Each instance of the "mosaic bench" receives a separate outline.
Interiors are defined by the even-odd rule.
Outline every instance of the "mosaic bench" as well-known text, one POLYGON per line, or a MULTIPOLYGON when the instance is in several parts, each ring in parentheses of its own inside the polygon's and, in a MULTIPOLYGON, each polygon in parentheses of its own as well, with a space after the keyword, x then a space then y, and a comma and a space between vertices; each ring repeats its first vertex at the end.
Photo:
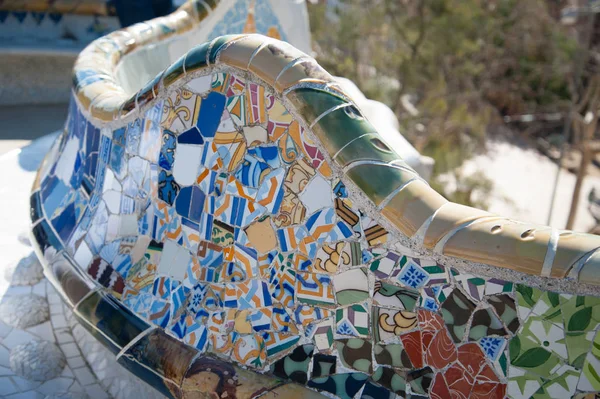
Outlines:
POLYGON ((90 15, 103 16, 114 15, 114 10, 110 7, 109 0, 0 0, 0 12, 5 11, 20 13, 32 12, 37 13, 41 16, 46 13, 53 14, 67 14, 90 15))
POLYGON ((330 75, 310 57, 284 42, 258 35, 223 36, 193 48, 178 60, 156 57, 156 64, 146 67, 158 75, 129 94, 115 73, 117 66, 140 49, 157 48, 200 23, 217 1, 190 1, 172 15, 109 34, 86 47, 76 62, 69 115, 64 131, 40 167, 31 196, 32 237, 46 273, 83 326, 114 353, 119 363, 168 397, 254 398, 335 396, 342 398, 530 398, 592 398, 600 388, 600 237, 522 223, 447 201, 429 187, 386 143, 330 75))

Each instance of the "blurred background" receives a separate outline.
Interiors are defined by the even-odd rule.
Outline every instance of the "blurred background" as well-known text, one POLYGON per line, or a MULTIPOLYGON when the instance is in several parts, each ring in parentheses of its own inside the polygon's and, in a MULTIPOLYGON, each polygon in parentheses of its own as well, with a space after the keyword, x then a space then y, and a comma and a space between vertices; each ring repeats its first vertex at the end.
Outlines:
MULTIPOLYGON (((431 185, 449 199, 526 221, 595 233, 600 216, 600 141, 596 130, 600 105, 600 18, 600 1, 580 0, 269 0, 274 8, 304 7, 310 27, 310 52, 331 73, 342 78, 376 128, 400 132, 407 141, 399 141, 405 157, 414 156, 431 185)), ((136 21, 125 18, 117 0, 74 0, 64 1, 32 0, 0 0, 0 157, 48 133, 63 128, 71 82, 70 72, 76 56, 91 40, 136 21), (61 3, 71 4, 71 9, 57 10, 61 3)), ((240 33, 246 30, 256 10, 256 27, 267 0, 227 0, 241 17, 240 33)), ((185 0, 170 1, 175 8, 185 0)))
POLYGON ((314 50, 318 61, 331 73, 351 79, 369 98, 386 103, 398 117, 401 132, 421 154, 432 157, 435 163, 429 183, 451 200, 528 221, 588 231, 596 228, 594 185, 600 188, 597 123, 599 100, 598 63, 600 59, 600 2, 582 0, 314 0, 308 6, 314 50), (563 169, 557 181, 558 163, 563 169))

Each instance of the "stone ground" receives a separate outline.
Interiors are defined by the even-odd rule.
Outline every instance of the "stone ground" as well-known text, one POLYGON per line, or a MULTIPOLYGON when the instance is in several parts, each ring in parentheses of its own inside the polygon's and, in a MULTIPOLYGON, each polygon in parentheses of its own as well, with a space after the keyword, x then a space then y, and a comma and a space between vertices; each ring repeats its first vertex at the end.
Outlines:
POLYGON ((5 398, 158 398, 157 393, 117 364, 114 356, 100 344, 78 323, 70 310, 65 306, 52 286, 43 276, 41 266, 34 255, 28 239, 28 199, 35 171, 55 135, 35 141, 21 150, 11 150, 0 156, 0 251, 2 257, 0 261, 0 397, 5 398))

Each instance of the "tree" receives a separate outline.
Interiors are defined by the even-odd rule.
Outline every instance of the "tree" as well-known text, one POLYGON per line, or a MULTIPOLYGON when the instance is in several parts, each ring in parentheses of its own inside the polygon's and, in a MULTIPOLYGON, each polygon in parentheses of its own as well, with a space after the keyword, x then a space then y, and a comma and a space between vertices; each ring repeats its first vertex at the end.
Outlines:
POLYGON ((436 162, 434 177, 454 170, 475 153, 485 150, 486 133, 490 124, 502 122, 501 116, 519 113, 567 112, 572 94, 570 89, 573 66, 571 60, 578 44, 550 14, 547 3, 541 0, 487 0, 338 0, 338 8, 332 9, 323 3, 309 7, 317 58, 324 67, 334 73, 354 80, 367 96, 387 103, 399 117, 405 135, 419 151, 434 158, 436 162), (418 113, 406 111, 405 102, 410 102, 416 106, 418 113))

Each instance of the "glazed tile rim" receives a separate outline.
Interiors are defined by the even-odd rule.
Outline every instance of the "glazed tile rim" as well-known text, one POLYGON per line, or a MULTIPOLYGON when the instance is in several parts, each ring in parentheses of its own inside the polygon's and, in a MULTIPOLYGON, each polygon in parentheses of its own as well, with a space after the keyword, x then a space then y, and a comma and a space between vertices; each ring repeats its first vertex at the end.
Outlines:
MULTIPOLYGON (((433 246, 427 239, 441 209, 456 206, 448 201, 436 209, 428 209, 430 214, 417 229, 401 229, 404 222, 380 216, 381 211, 331 159, 332 155, 325 149, 323 153, 336 173, 359 203, 376 220, 393 235, 395 242, 410 248, 421 256, 434 258, 443 264, 455 266, 472 273, 490 276, 498 276, 516 282, 524 282, 543 288, 568 292, 599 293, 600 277, 594 271, 600 267, 600 238, 587 234, 577 233, 526 223, 522 223, 490 214, 453 220, 451 216, 441 222, 450 228, 434 238, 433 246), (501 244, 510 252, 513 246, 521 246, 520 252, 534 251, 546 246, 545 254, 530 260, 528 255, 511 254, 510 260, 515 263, 510 269, 499 253, 494 256, 488 253, 496 246, 501 244), (466 242, 454 249, 445 247, 462 235, 467 235, 466 242), (474 229, 489 221, 494 222, 487 232, 471 233, 474 229), (468 234, 477 234, 480 241, 490 240, 486 245, 473 242, 475 236, 469 238, 468 234), (507 235, 502 234, 505 227, 518 228, 507 235), (524 267, 518 263, 526 258, 530 268, 524 267), (536 238, 550 231, 549 238, 536 238), (532 273, 531 264, 536 269, 537 273, 532 273), (558 264, 559 260, 570 264, 558 264)), ((268 46, 273 46, 284 55, 291 45, 258 35, 233 35, 217 38, 209 42, 205 62, 196 71, 177 75, 169 86, 164 87, 163 80, 167 68, 158 74, 158 84, 153 87, 139 90, 130 99, 125 99, 114 75, 115 68, 137 49, 191 29, 193 24, 201 22, 194 7, 206 7, 204 2, 189 2, 170 16, 142 23, 110 34, 92 43, 81 54, 75 66, 75 77, 80 71, 89 76, 74 87, 75 95, 83 113, 89 115, 88 121, 97 126, 115 128, 122 127, 166 96, 170 89, 181 87, 190 80, 219 70, 232 71, 263 84, 265 88, 277 96, 303 126, 314 141, 321 143, 309 127, 335 108, 327 110, 311 123, 298 114, 298 108, 288 97, 303 88, 322 90, 330 95, 342 97, 349 105, 354 103, 336 84, 334 79, 323 80, 324 73, 306 74, 306 78, 279 91, 255 73, 221 62, 221 54, 226 50, 243 44, 251 39, 262 41, 249 59, 249 67, 258 52, 268 46), (79 62, 99 52, 104 54, 105 65, 98 64, 95 70, 89 67, 81 68, 79 62), (158 28, 171 17, 184 28, 163 33, 158 28), (138 98, 145 93, 152 92, 152 99, 139 105, 138 98), (98 96, 88 97, 85 89, 93 85, 98 96), (128 102, 135 104, 135 109, 124 114, 123 107, 128 102), (145 38, 139 43, 133 38, 143 30, 145 38), (107 99, 112 105, 108 108, 99 106, 107 99), (96 75, 100 79, 85 86, 85 81, 94 80, 96 75), (83 107, 82 100, 89 103, 89 107, 83 107), (112 70, 113 77, 105 73, 112 70)), ((291 61, 272 78, 276 82, 286 72, 301 64, 311 63, 314 68, 320 68, 312 58, 303 53, 299 57, 294 53, 291 61)), ((439 195, 430 187, 428 193, 422 193, 413 206, 429 207, 426 203, 430 198, 439 195)), ((413 184, 410 180, 385 200, 387 204, 413 184)), ((483 211, 461 207, 463 212, 477 214, 483 211)), ((183 58, 200 49, 206 43, 189 50, 183 58)), ((366 130, 363 134, 374 134, 366 130)))

